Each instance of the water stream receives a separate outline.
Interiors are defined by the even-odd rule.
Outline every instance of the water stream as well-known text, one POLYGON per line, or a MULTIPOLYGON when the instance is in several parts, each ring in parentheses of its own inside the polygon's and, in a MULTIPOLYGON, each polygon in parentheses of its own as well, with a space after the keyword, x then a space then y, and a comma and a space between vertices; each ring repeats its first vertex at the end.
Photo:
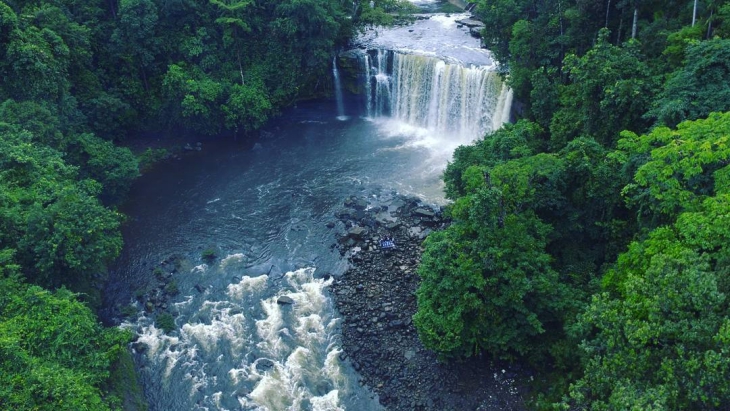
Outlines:
MULTIPOLYGON (((411 26, 411 34, 438 29, 443 35, 434 37, 442 50, 445 38, 460 38, 462 43, 448 60, 439 56, 426 39, 422 50, 416 50, 410 38, 399 33, 403 46, 389 40, 389 31, 365 35, 370 49, 362 54, 366 96, 342 95, 342 100, 310 102, 291 109, 269 124, 255 150, 246 150, 229 141, 205 144, 202 152, 162 166, 143 176, 134 186, 125 212, 131 217, 124 230, 126 244, 107 289, 109 307, 132 306, 138 313, 121 324, 138 335, 135 358, 151 410, 381 410, 376 397, 359 383, 358 376, 346 361, 340 361, 339 332, 340 318, 326 292, 332 278, 346 270, 346 261, 331 246, 344 229, 333 216, 348 196, 366 197, 372 205, 388 204, 398 194, 417 196, 429 203, 444 203, 440 175, 455 147, 498 127, 509 117, 510 93, 497 78, 488 53, 453 22, 458 16, 437 15, 411 26), (176 330, 167 335, 155 325, 154 316, 132 290, 154 290, 158 285, 152 270, 173 255, 178 264, 173 277, 180 293, 162 309, 174 315, 176 330), (201 251, 211 246, 220 256, 210 264, 202 259, 201 251), (290 297, 294 305, 276 304, 280 296, 290 297)), ((336 65, 332 74, 339 79, 336 65)))

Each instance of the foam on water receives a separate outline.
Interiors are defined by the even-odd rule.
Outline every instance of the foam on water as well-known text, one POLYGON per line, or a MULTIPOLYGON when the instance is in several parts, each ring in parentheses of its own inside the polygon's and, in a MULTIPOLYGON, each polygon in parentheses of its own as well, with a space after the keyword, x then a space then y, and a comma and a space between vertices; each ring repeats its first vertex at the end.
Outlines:
POLYGON ((190 272, 194 274, 197 273, 205 273, 208 269, 208 265, 206 264, 200 264, 200 265, 193 267, 190 272))
POLYGON ((226 294, 233 299, 241 300, 245 296, 256 292, 260 292, 264 290, 269 279, 268 275, 261 275, 256 277, 244 276, 238 284, 231 284, 227 286, 226 294))
POLYGON ((221 340, 226 342, 226 354, 235 358, 244 347, 246 338, 249 334, 243 313, 239 312, 232 313, 233 308, 226 302, 215 302, 205 301, 199 311, 199 313, 207 313, 211 318, 209 323, 184 324, 180 329, 181 337, 185 340, 193 342, 209 353, 219 350, 218 344, 221 340))
POLYGON ((256 329, 260 340, 257 344, 258 348, 270 356, 279 357, 284 350, 288 350, 288 347, 281 337, 283 322, 281 307, 277 302, 278 298, 276 295, 260 302, 266 318, 256 321, 256 329))
MULTIPOLYGON (((155 327, 152 319, 143 315, 136 324, 127 323, 125 327, 137 331, 139 342, 148 346, 143 355, 151 362, 164 364, 163 384, 184 384, 196 409, 225 409, 238 408, 268 410, 342 410, 341 396, 354 386, 343 372, 339 358, 338 319, 324 290, 334 280, 314 279, 314 268, 303 268, 283 274, 281 288, 268 288, 270 279, 267 275, 245 276, 224 288, 223 300, 206 300, 204 295, 188 297, 177 305, 185 306, 190 315, 177 317, 176 322, 179 328, 170 335, 155 327), (276 303, 281 296, 287 296, 295 302, 291 306, 276 303)), ((219 274, 231 271, 239 257, 232 255, 222 260, 219 266, 207 270, 219 274)))
MULTIPOLYGON (((150 319, 146 317, 142 317, 137 325, 137 342, 143 344, 147 347, 145 354, 154 361, 164 365, 164 376, 169 377, 173 369, 177 364, 182 354, 180 351, 173 349, 180 341, 179 337, 167 335, 162 329, 158 329, 150 319)), ((123 323, 122 328, 127 328, 123 323)))
POLYGON ((481 48, 480 40, 470 36, 466 27, 460 27, 456 22, 470 17, 470 13, 455 13, 451 14, 434 14, 423 20, 419 20, 409 25, 384 29, 376 29, 366 30, 357 38, 357 42, 371 48, 394 50, 405 53, 433 56, 446 61, 466 65, 494 67, 495 63, 490 52, 485 49, 481 48))
POLYGON ((220 268, 224 270, 231 266, 231 268, 242 263, 244 261, 245 257, 243 253, 236 253, 227 256, 221 260, 220 268))
POLYGON ((339 406, 339 394, 338 390, 332 390, 325 395, 317 397, 313 397, 310 401, 312 406, 312 411, 344 411, 344 408, 339 406))

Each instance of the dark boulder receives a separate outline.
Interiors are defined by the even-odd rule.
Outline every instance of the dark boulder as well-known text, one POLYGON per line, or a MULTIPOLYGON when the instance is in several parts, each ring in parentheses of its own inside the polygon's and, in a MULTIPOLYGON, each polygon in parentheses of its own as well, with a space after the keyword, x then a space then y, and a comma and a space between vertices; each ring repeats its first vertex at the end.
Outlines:
POLYGON ((435 216, 435 213, 431 210, 424 208, 418 208, 414 210, 413 209, 412 216, 431 218, 435 216))
POLYGON ((295 301, 290 297, 286 296, 280 296, 277 300, 277 304, 283 305, 294 304, 295 301))

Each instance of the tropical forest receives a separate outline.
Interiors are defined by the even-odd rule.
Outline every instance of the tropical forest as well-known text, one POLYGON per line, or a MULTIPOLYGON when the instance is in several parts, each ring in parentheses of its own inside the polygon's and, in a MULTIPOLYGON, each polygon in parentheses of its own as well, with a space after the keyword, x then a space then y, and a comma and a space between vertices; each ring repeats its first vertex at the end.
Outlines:
POLYGON ((621 410, 730 410, 730 2, 719 0, 453 0, 0 0, 0 410, 444 410, 448 409, 621 410), (419 360, 448 373, 432 375, 446 384, 465 367, 483 375, 514 374, 515 387, 507 402, 490 403, 483 389, 461 384, 452 394, 476 399, 468 404, 441 398, 437 388, 409 388, 419 360), (449 29, 464 45, 442 52, 449 29), (351 273, 362 273, 389 272, 367 283, 351 273), (383 234, 396 251, 381 249, 383 234), (367 337, 395 339, 370 345, 367 337), (362 311, 348 309, 353 301, 364 303, 362 311), (366 350, 381 360, 363 360, 366 350))

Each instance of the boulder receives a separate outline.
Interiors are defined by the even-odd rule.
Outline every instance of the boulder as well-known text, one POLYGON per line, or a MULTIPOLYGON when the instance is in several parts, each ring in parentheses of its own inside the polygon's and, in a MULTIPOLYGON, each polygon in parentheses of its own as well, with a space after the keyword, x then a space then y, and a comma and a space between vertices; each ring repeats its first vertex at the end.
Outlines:
POLYGON ((358 226, 353 226, 353 227, 349 229, 347 234, 348 238, 355 239, 359 240, 363 238, 367 233, 368 232, 366 228, 358 226))
POLYGON ((353 208, 357 210, 363 210, 367 208, 368 204, 366 200, 361 198, 356 198, 352 197, 347 199, 344 203, 345 207, 353 208))
POLYGON ((467 27, 472 28, 478 27, 483 29, 486 25, 482 22, 478 20, 472 18, 468 18, 468 19, 457 20, 456 23, 461 24, 467 27))
POLYGON ((268 359, 259 359, 256 363, 256 369, 260 372, 264 372, 269 370, 275 366, 273 365, 275 365, 273 361, 268 359))
POLYGON ((280 296, 277 300, 277 304, 283 305, 288 304, 294 304, 295 301, 290 297, 286 296, 280 296))
POLYGON ((435 213, 431 210, 424 208, 418 208, 414 210, 413 209, 412 215, 419 217, 424 217, 431 218, 435 216, 435 213))
POLYGON ((132 343, 132 347, 137 353, 142 354, 146 352, 148 348, 147 344, 146 344, 142 342, 135 342, 133 345, 132 343))

